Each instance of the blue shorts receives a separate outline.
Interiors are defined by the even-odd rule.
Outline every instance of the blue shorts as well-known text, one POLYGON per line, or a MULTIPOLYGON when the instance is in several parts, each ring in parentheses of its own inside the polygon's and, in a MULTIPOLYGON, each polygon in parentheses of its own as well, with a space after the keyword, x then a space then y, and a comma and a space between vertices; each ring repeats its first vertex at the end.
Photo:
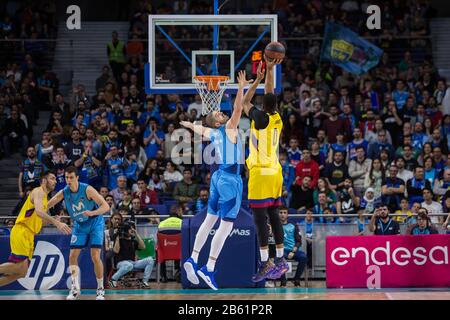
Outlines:
POLYGON ((233 221, 235 220, 240 209, 242 199, 243 187, 242 179, 240 175, 229 173, 222 170, 218 170, 211 176, 210 190, 210 194, 208 202, 208 213, 214 215, 218 216, 222 219, 228 221, 233 221))
POLYGON ((104 223, 103 216, 102 215, 98 216, 89 218, 86 222, 80 223, 75 221, 73 225, 72 235, 71 239, 70 248, 75 249, 83 248, 89 245, 92 248, 100 248, 103 246, 104 236, 104 223))

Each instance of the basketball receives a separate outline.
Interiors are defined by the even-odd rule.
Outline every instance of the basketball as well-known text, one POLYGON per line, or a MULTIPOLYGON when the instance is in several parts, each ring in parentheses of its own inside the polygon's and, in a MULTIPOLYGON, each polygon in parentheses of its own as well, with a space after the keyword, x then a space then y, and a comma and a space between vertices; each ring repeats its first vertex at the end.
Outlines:
POLYGON ((284 46, 284 45, 279 42, 274 41, 274 42, 269 43, 265 48, 265 56, 270 59, 284 59, 286 50, 284 46))

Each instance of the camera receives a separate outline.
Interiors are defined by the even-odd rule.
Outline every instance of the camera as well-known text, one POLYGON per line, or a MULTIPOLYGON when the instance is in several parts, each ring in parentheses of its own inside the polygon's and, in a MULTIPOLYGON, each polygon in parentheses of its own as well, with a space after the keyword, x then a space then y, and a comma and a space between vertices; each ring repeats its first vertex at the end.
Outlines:
POLYGON ((129 233, 129 231, 131 228, 135 228, 135 226, 134 222, 130 221, 125 221, 120 224, 119 224, 118 228, 119 232, 119 236, 120 238, 124 238, 128 237, 129 233))

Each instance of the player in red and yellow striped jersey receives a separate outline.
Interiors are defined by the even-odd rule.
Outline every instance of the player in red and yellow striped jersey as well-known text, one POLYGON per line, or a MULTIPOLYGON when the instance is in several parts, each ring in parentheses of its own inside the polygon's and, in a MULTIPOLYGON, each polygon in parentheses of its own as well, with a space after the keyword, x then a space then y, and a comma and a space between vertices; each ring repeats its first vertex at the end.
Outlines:
POLYGON ((9 262, 0 265, 0 286, 6 285, 26 276, 30 262, 32 258, 34 249, 34 236, 39 233, 42 227, 43 220, 53 224, 64 234, 70 234, 71 230, 68 226, 52 217, 47 214, 47 198, 49 193, 54 190, 56 183, 56 177, 52 172, 48 172, 43 175, 41 182, 41 186, 33 189, 28 196, 20 211, 15 224, 11 231, 10 239, 11 253, 9 257, 9 262))

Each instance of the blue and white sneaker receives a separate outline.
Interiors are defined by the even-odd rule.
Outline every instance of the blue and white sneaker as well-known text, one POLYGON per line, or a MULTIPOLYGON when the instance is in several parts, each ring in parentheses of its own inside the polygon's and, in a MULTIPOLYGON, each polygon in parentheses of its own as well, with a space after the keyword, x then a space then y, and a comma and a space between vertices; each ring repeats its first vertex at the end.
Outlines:
POLYGON ((210 272, 208 271, 206 266, 203 266, 199 271, 198 269, 197 273, 211 289, 216 290, 218 290, 218 287, 216 282, 215 281, 214 276, 216 272, 210 272))
POLYGON ((190 282, 195 285, 197 285, 199 284, 199 280, 197 276, 198 267, 197 265, 191 257, 188 259, 187 259, 183 265, 185 272, 186 270, 187 277, 190 282))

